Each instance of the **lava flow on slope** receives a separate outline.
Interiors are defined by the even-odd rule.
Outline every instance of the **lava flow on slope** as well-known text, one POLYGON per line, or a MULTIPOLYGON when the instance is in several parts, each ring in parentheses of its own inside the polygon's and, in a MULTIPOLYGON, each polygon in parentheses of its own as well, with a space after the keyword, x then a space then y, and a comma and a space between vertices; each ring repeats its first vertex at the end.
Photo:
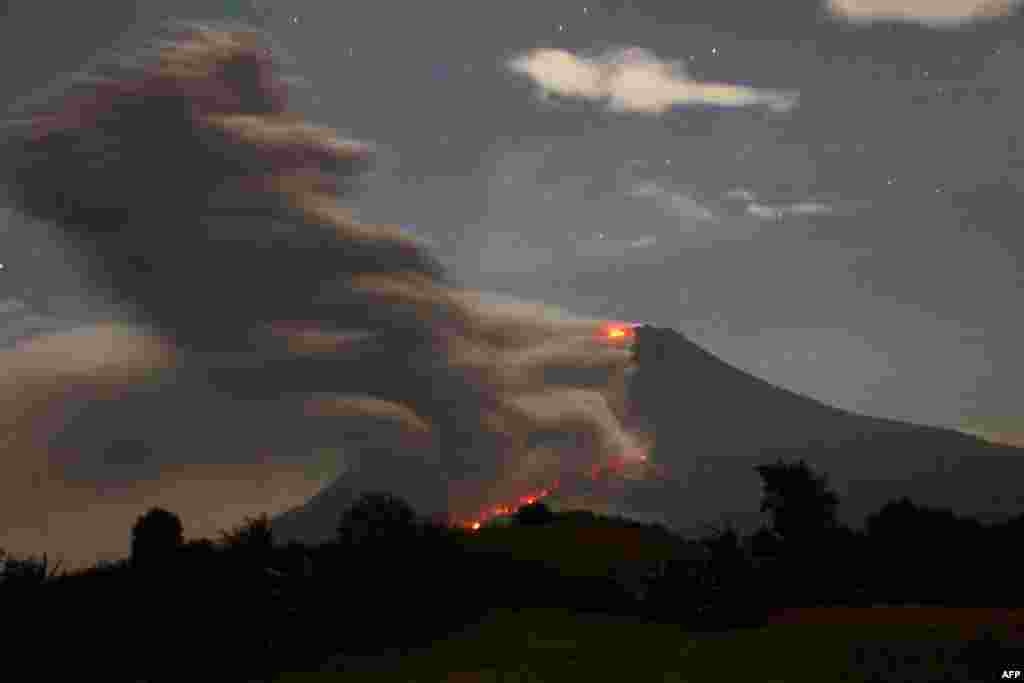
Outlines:
MULTIPOLYGON (((520 496, 516 500, 505 503, 501 503, 479 511, 473 518, 457 522, 457 526, 472 531, 478 531, 488 522, 496 518, 515 514, 521 508, 550 497, 562 488, 562 479, 555 479, 548 486, 527 492, 520 496)), ((658 473, 658 469, 649 465, 647 453, 637 453, 613 458, 603 463, 596 463, 575 478, 589 480, 593 482, 610 481, 625 474, 630 467, 640 466, 642 477, 650 473, 658 473)))

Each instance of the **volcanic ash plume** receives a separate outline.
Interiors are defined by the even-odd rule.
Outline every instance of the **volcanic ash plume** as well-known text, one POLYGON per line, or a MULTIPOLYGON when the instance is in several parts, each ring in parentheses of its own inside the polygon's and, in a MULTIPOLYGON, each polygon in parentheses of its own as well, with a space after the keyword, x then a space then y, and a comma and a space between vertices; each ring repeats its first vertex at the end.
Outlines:
MULTIPOLYGON (((184 364, 237 396, 306 394, 308 419, 347 421, 355 416, 384 422, 416 436, 426 462, 435 462, 436 478, 418 485, 443 488, 446 512, 459 519, 520 494, 522 486, 556 478, 566 469, 581 470, 610 458, 641 457, 642 443, 622 427, 623 377, 631 353, 601 337, 601 321, 569 318, 537 304, 493 302, 450 281, 425 246, 396 226, 362 224, 335 202, 346 186, 364 169, 372 153, 369 145, 338 138, 329 128, 313 125, 292 111, 272 46, 255 31, 189 25, 78 80, 44 104, 5 140, 2 173, 11 201, 25 214, 55 223, 90 260, 91 278, 132 308, 179 349, 184 364)), ((408 461, 377 452, 368 467, 383 471, 408 461)), ((399 490, 414 501, 424 497, 399 490)))

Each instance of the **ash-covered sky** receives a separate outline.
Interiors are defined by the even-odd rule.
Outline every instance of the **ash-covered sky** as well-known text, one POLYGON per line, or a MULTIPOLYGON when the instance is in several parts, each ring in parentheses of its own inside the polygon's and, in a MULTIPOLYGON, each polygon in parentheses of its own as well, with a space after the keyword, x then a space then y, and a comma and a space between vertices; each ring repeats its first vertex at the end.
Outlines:
MULTIPOLYGON (((12 0, 0 25, 0 58, 20 67, 5 78, 2 100, 16 118, 18 101, 60 73, 69 73, 132 27, 143 31, 159 18, 236 18, 270 30, 307 81, 305 108, 312 118, 379 145, 379 159, 355 202, 364 218, 399 223, 433 241, 435 254, 467 285, 551 303, 581 314, 648 321, 680 329, 720 357, 763 378, 846 409, 932 424, 981 427, 995 422, 1008 434, 1019 416, 1020 281, 1017 200, 1024 178, 1024 141, 1018 133, 1024 101, 1017 83, 1024 23, 1018 3, 941 0, 796 0, 788 3, 553 0, 545 3, 376 1, 371 3, 275 2, 110 2, 85 6, 12 0), (33 38, 43 27, 64 37, 42 50, 33 38)), ((5 215, 0 234, 0 319, 6 339, 111 316, 111 307, 92 294, 74 259, 45 229, 5 215)))
MULTIPOLYGON (((784 3, 716 2, 463 2, 254 2, 111 3, 79 9, 13 1, 1 28, 4 62, 22 65, 2 93, 8 103, 82 61, 131 27, 165 16, 200 18, 231 16, 263 26, 281 42, 310 86, 308 107, 314 118, 382 145, 382 155, 358 202, 365 216, 406 225, 436 242, 436 252, 466 284, 557 304, 584 314, 623 317, 677 327, 731 363, 821 400, 867 413, 951 426, 1014 418, 1018 413, 1020 322, 1018 195, 1024 170, 1019 126, 1024 100, 1016 81, 1024 50, 1017 39, 1024 24, 1015 3, 938 0, 810 0, 784 3), (32 28, 52 19, 52 11, 66 16, 67 45, 37 60, 32 28)), ((41 316, 90 318, 78 308, 82 290, 62 255, 38 235, 27 235, 15 222, 3 229, 3 317, 10 335, 45 326, 41 316)))
MULTIPOLYGON (((421 512, 468 524, 484 509, 606 460, 644 467, 647 439, 624 424, 624 373, 632 358, 601 334, 608 321, 567 316, 552 307, 507 300, 453 283, 423 241, 393 223, 361 223, 338 203, 373 153, 366 144, 338 138, 334 129, 305 122, 289 96, 288 61, 266 34, 171 23, 119 47, 34 102, 22 122, 10 120, 0 156, 5 200, 22 216, 45 222, 69 240, 64 247, 92 288, 102 288, 146 334, 107 324, 33 337, 0 352, 0 451, 5 465, 0 498, 0 543, 57 544, 79 556, 113 549, 136 508, 162 505, 183 513, 189 534, 209 537, 227 510, 236 511, 241 488, 272 514, 283 511, 298 465, 352 470, 347 487, 391 491, 408 498, 421 512), (217 478, 239 485, 210 496, 217 478), (576 437, 553 446, 543 434, 576 437), (309 437, 341 447, 332 455, 309 437)), ((333 473, 307 471, 306 497, 333 473)))

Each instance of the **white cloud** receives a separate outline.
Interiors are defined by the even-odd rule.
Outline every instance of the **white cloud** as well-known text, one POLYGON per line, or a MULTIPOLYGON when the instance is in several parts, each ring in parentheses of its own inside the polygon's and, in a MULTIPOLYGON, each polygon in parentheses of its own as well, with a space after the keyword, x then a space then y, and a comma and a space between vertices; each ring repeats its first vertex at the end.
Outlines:
POLYGON ((756 192, 743 187, 735 187, 722 194, 722 199, 742 204, 745 213, 756 218, 764 220, 779 220, 787 216, 799 216, 848 214, 871 206, 871 202, 856 200, 847 200, 836 198, 826 202, 812 199, 796 201, 777 200, 773 202, 758 201, 756 192))
POLYGON ((653 182, 642 182, 634 185, 630 191, 628 196, 635 198, 652 198, 658 206, 667 213, 686 219, 702 221, 712 221, 716 219, 713 213, 693 199, 683 194, 668 190, 653 182))
POLYGON ((755 203, 752 203, 745 208, 747 213, 755 217, 768 220, 779 220, 782 216, 782 212, 777 208, 755 203))
POLYGON ((825 204, 818 202, 799 202, 784 208, 786 213, 796 215, 801 215, 824 214, 832 213, 832 208, 825 204))
POLYGON ((899 21, 914 22, 934 27, 952 27, 968 22, 1005 16, 1013 12, 1015 8, 1021 4, 1021 0, 826 0, 826 6, 832 15, 845 20, 858 23, 867 23, 875 21, 899 21))
POLYGON ((756 199, 756 195, 750 190, 743 188, 735 188, 725 193, 724 198, 746 201, 753 201, 756 199))
POLYGON ((656 237, 648 235, 635 239, 610 239, 598 236, 574 241, 576 255, 583 258, 598 259, 613 259, 622 257, 625 253, 632 249, 642 249, 654 246, 657 242, 656 237))
POLYGON ((784 205, 778 205, 774 206, 753 202, 746 207, 746 211, 749 215, 766 220, 778 220, 788 215, 803 215, 830 214, 834 212, 831 206, 818 202, 807 201, 784 205))
POLYGON ((594 57, 579 56, 562 49, 536 49, 510 60, 507 65, 512 71, 527 75, 538 85, 546 97, 553 94, 565 97, 605 101, 611 110, 658 114, 667 112, 675 106, 692 105, 708 105, 724 107, 764 106, 777 111, 788 111, 796 105, 797 94, 724 83, 702 82, 692 79, 683 68, 681 62, 660 60, 651 52, 642 48, 634 47, 614 50, 594 57))

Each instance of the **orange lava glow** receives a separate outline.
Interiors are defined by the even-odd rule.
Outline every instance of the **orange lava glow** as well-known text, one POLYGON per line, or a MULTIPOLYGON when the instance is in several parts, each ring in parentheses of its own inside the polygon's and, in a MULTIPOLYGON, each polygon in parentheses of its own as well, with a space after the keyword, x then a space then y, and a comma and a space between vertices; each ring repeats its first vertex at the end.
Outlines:
POLYGON ((621 343, 632 343, 635 337, 635 333, 632 324, 617 322, 609 322, 602 326, 599 333, 600 338, 608 342, 621 343))
MULTIPOLYGON (((477 531, 492 518, 514 514, 522 507, 530 505, 550 496, 559 488, 559 480, 555 479, 548 487, 536 490, 521 496, 512 504, 499 504, 484 510, 477 515, 476 519, 460 523, 459 526, 471 531, 477 531)), ((604 477, 610 477, 620 473, 628 463, 635 460, 620 456, 611 458, 605 462, 592 465, 586 473, 588 477, 594 480, 604 477)), ((647 454, 639 454, 639 461, 647 464, 647 454)))
POLYGON ((557 482, 549 488, 544 488, 519 497, 515 503, 510 505, 497 505, 480 513, 476 519, 460 525, 472 531, 476 531, 480 529, 482 525, 492 518, 502 516, 513 514, 520 508, 534 503, 550 495, 557 486, 557 482))

